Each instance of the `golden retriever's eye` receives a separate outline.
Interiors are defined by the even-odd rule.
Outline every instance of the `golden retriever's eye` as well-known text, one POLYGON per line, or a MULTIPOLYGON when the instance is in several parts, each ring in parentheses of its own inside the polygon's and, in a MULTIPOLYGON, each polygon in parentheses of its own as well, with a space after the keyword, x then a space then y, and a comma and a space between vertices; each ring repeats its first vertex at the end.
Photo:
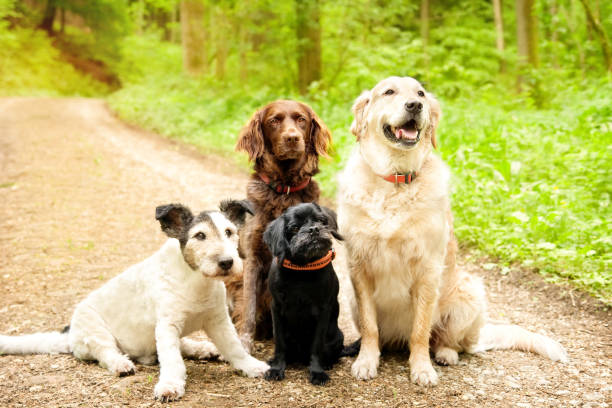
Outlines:
POLYGON ((194 237, 195 238, 199 240, 204 240, 206 239, 206 235, 202 232, 199 232, 195 234, 194 237))
POLYGON ((232 232, 229 228, 225 230, 225 233, 227 237, 231 237, 232 233, 232 232))
POLYGON ((426 96, 425 95, 424 91, 420 90, 417 92, 418 96, 422 97, 426 96))
POLYGON ((396 92, 392 89, 387 89, 384 93, 384 95, 392 95, 396 92))

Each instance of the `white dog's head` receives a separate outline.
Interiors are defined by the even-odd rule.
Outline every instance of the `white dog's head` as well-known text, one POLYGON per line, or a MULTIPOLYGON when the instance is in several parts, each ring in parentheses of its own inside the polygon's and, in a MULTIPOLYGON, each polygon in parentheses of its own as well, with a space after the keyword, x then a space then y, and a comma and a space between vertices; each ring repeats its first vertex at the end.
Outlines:
POLYGON ((378 172, 418 170, 431 147, 436 147, 435 131, 441 114, 438 102, 417 80, 409 77, 390 77, 381 81, 371 91, 365 91, 358 97, 353 106, 354 120, 351 126, 351 131, 360 143, 362 155, 378 172))
POLYGON ((160 223, 162 230, 171 238, 175 238, 179 241, 184 260, 192 269, 210 277, 225 276, 242 271, 243 264, 238 252, 238 236, 237 225, 240 226, 244 221, 247 213, 253 214, 250 204, 246 201, 223 201, 220 207, 222 211, 204 211, 195 216, 191 213, 190 209, 181 204, 172 204, 156 207, 156 218, 160 223))

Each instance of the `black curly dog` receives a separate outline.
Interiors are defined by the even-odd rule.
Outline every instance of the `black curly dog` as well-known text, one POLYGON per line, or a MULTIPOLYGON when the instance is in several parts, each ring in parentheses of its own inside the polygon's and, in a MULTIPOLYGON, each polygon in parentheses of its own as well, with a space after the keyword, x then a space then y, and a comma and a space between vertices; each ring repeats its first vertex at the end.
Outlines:
POLYGON ((298 363, 309 365, 310 383, 317 385, 322 385, 329 381, 329 376, 325 373, 341 356, 354 355, 359 351, 360 340, 347 347, 343 347, 344 336, 338 326, 339 304, 337 298, 339 290, 339 282, 331 262, 332 256, 332 237, 343 240, 337 231, 336 214, 331 210, 313 203, 304 203, 289 208, 278 218, 269 224, 264 233, 263 238, 275 258, 271 266, 269 277, 269 287, 272 297, 272 315, 275 346, 274 356, 269 362, 271 368, 265 375, 266 380, 280 380, 284 378, 287 364, 298 363))

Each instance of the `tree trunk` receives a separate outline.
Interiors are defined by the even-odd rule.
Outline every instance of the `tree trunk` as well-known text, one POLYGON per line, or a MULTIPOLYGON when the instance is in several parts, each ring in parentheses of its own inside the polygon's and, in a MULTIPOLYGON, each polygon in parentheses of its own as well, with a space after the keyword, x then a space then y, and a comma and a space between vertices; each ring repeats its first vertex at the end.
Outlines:
POLYGON ((321 36, 319 6, 318 0, 295 0, 297 21, 296 30, 298 44, 297 48, 298 60, 298 89, 301 94, 306 94, 308 87, 312 82, 320 80, 322 71, 321 62, 321 36))
POLYGON ((552 0, 550 5, 551 25, 551 30, 550 41, 552 45, 552 62, 554 68, 559 69, 559 64, 557 52, 558 36, 558 16, 557 18, 558 13, 558 9, 557 0, 552 0))
POLYGON ((183 60, 184 68, 189 75, 198 76, 204 74, 207 69, 206 44, 206 32, 204 19, 206 12, 203 0, 182 0, 180 13, 182 36, 183 60))
POLYGON ((600 22, 594 13, 587 1, 588 0, 580 0, 584 7, 587 18, 596 33, 600 43, 603 52, 606 69, 610 72, 612 72, 612 54, 610 42, 606 32, 603 28, 600 22))
MULTIPOLYGON (((534 0, 516 0, 517 28, 517 41, 519 57, 519 66, 521 70, 528 65, 538 68, 539 64, 536 22, 533 12, 533 6, 534 0)), ((517 78, 517 86, 520 93, 522 86, 523 78, 521 73, 517 78)))
POLYGON ((42 20, 38 27, 39 28, 45 30, 49 36, 54 36, 53 25, 54 21, 57 7, 56 0, 48 0, 45 9, 42 20))
POLYGON ((222 80, 225 75, 225 68, 228 51, 228 44, 227 39, 230 34, 228 28, 227 17, 221 6, 218 6, 215 14, 215 47, 216 65, 215 74, 218 79, 222 80))
POLYGON ((428 72, 429 60, 428 48, 429 38, 429 0, 422 0, 420 10, 420 30, 422 41, 425 66, 425 72, 428 72))
POLYGON ((503 20, 502 11, 502 0, 493 0, 494 17, 496 34, 496 47, 500 55, 500 72, 505 72, 506 68, 505 59, 503 55, 505 49, 504 38, 503 20))

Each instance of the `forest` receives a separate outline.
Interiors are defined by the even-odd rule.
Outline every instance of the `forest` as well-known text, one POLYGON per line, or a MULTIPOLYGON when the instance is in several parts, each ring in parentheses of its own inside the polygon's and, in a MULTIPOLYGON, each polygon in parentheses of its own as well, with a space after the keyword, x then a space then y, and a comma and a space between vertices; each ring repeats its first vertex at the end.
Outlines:
POLYGON ((247 170, 246 158, 233 151, 239 130, 258 107, 278 98, 294 98, 310 104, 333 132, 333 151, 317 177, 327 198, 334 199, 337 173, 356 144, 349 128, 352 119, 350 108, 358 94, 389 75, 413 76, 441 101, 443 116, 438 138, 438 152, 452 170, 454 226, 461 246, 487 269, 498 269, 503 275, 516 267, 540 272, 549 280, 585 290, 606 303, 612 304, 612 244, 610 203, 612 155, 612 2, 597 0, 349 0, 182 0, 0 0, 0 96, 78 96, 103 98, 123 120, 197 147, 204 152, 225 156, 247 170))

